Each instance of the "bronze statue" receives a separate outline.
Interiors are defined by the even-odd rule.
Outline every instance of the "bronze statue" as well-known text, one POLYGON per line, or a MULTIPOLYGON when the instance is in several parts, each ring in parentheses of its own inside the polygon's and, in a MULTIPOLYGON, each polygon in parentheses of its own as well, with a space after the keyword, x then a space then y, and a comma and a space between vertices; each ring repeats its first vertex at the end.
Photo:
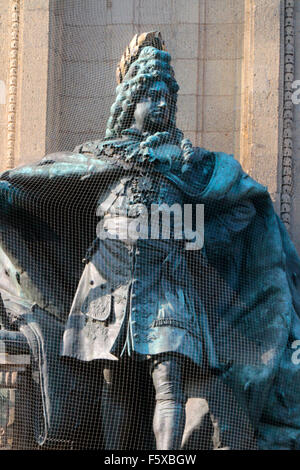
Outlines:
MULTIPOLYGON (((104 376, 103 405, 109 408, 107 419, 114 421, 127 420, 126 411, 120 412, 121 403, 112 405, 116 391, 111 389, 121 387, 115 364, 116 359, 130 356, 135 362, 146 358, 156 392, 156 404, 154 416, 154 430, 158 449, 180 449, 185 423, 185 406, 187 398, 184 389, 183 378, 188 358, 196 364, 202 365, 202 341, 201 336, 204 332, 204 319, 202 330, 200 310, 205 314, 197 295, 184 255, 185 243, 183 239, 177 240, 169 233, 169 239, 160 235, 156 240, 151 232, 133 239, 127 232, 125 237, 118 238, 113 236, 128 231, 127 226, 141 216, 142 210, 150 213, 154 205, 166 205, 171 208, 175 203, 181 208, 190 201, 188 196, 158 171, 157 164, 169 168, 176 160, 180 165, 183 146, 189 144, 175 125, 176 103, 178 88, 170 62, 170 55, 165 51, 159 34, 148 33, 139 37, 135 36, 118 69, 121 82, 108 124, 106 140, 102 142, 104 159, 108 153, 108 160, 115 159, 117 164, 125 167, 122 175, 112 181, 106 193, 100 196, 98 210, 106 236, 100 233, 83 273, 77 290, 66 327, 63 354, 85 360, 100 359, 105 360, 104 376)), ((193 154, 194 159, 200 161, 204 171, 199 171, 197 185, 204 188, 213 170, 212 158, 208 152, 206 157, 193 154)), ((118 432, 112 443, 107 443, 108 448, 119 448, 124 437, 118 432)), ((149 223, 149 230, 155 228, 149 223)))
MULTIPOLYGON (((117 69, 117 97, 112 107, 105 139, 81 144, 73 152, 49 155, 37 164, 12 170, 2 175, 1 184, 3 222, 1 262, 8 274, 0 283, 2 297, 10 322, 24 333, 51 378, 40 386, 48 401, 44 399, 45 435, 64 436, 67 426, 49 404, 57 396, 57 409, 63 409, 80 378, 75 372, 76 365, 94 364, 103 371, 101 418, 104 449, 127 449, 128 427, 135 419, 135 388, 144 393, 139 412, 148 414, 146 375, 151 376, 155 400, 153 426, 157 449, 180 449, 186 420, 187 383, 195 377, 204 383, 208 378, 217 377, 231 390, 250 421, 253 435, 260 433, 261 447, 274 439, 271 421, 282 412, 277 402, 277 384, 274 377, 284 373, 293 375, 294 371, 286 366, 288 337, 293 334, 287 324, 299 322, 292 301, 300 264, 292 245, 274 211, 267 190, 243 172, 240 165, 232 156, 195 147, 176 126, 176 104, 178 87, 171 64, 170 54, 166 51, 160 33, 152 32, 135 36, 126 50, 117 69), (203 241, 199 219, 203 204, 205 212, 203 241), (36 348, 36 330, 48 348, 36 348), (293 265, 294 278, 291 282, 286 260, 293 265), (62 195, 58 204, 53 199, 53 193, 62 195), (17 246, 29 246, 30 252, 18 250, 17 246), (59 343, 62 356, 57 360, 59 343)), ((66 416, 69 434, 74 413, 70 406, 62 415, 66 416)), ((239 448, 245 448, 247 439, 244 435, 239 448)), ((225 408, 219 395, 218 408, 225 408)))

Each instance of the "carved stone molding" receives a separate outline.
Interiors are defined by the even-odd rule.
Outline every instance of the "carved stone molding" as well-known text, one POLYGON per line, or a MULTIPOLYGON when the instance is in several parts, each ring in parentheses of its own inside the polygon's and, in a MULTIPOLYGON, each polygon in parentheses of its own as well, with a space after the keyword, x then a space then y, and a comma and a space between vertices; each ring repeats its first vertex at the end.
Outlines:
POLYGON ((18 57, 19 47, 20 10, 20 0, 10 0, 10 7, 11 18, 10 31, 10 45, 9 52, 10 50, 9 69, 9 84, 8 103, 7 126, 7 149, 6 168, 10 168, 14 166, 15 160, 15 142, 16 120, 17 92, 18 57))
POLYGON ((291 199, 293 187, 293 142, 292 138, 293 120, 293 110, 292 95, 293 91, 292 84, 294 80, 294 36, 295 32, 294 25, 294 0, 285 0, 284 11, 284 95, 283 118, 283 149, 282 172, 281 197, 280 216, 287 229, 290 229, 291 205, 291 199))

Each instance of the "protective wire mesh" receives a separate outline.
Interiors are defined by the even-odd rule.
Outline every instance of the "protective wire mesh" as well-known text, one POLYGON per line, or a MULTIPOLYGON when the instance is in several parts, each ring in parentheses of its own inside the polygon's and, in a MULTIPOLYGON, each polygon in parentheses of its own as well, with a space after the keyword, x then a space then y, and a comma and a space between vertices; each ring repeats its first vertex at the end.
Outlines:
MULTIPOLYGON (((185 106, 184 96, 177 101, 176 66, 176 54, 186 54, 187 66, 184 82, 189 83, 189 67, 199 66, 200 1, 193 28, 183 31, 179 8, 195 10, 195 2, 90 0, 86 2, 62 0, 51 2, 50 29, 47 152, 66 151, 2 175, 1 275, 2 331, 21 332, 29 343, 20 354, 20 347, 6 340, 4 353, 14 365, 2 369, 0 398, 3 447, 71 449, 210 449, 215 448, 256 449, 262 427, 273 423, 265 403, 271 401, 275 370, 286 344, 288 331, 286 318, 291 315, 292 303, 282 255, 281 232, 266 192, 244 175, 231 157, 196 147, 198 127, 179 129, 184 120, 180 108, 185 106), (129 61, 116 94, 115 70, 126 47, 134 35, 146 31, 160 31, 172 58, 165 52, 159 40, 144 48, 140 45, 140 55, 129 61), (199 246, 187 250, 187 241, 193 242, 195 236, 199 246)), ((197 87, 189 114, 199 113, 199 92, 197 87)))

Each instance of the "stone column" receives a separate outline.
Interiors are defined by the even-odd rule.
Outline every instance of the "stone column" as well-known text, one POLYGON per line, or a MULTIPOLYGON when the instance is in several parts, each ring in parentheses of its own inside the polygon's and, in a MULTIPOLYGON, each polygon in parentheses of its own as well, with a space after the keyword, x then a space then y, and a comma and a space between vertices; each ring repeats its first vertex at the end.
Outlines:
POLYGON ((24 163, 42 156, 45 152, 47 107, 47 100, 49 40, 49 0, 10 0, 7 4, 5 19, 5 30, 6 40, 3 52, 8 57, 4 60, 6 68, 3 87, 5 88, 5 104, 1 114, 1 121, 2 126, 0 130, 3 137, 3 145, 1 151, 0 169, 10 168, 19 164, 21 157, 24 163), (5 134, 3 124, 6 119, 6 130, 5 134))
POLYGON ((253 178, 268 187, 277 212, 280 213, 281 178, 282 146, 283 131, 282 127, 284 75, 283 44, 284 3, 280 0, 245 0, 245 25, 244 48, 244 62, 242 79, 241 146, 240 153, 242 166, 253 178))

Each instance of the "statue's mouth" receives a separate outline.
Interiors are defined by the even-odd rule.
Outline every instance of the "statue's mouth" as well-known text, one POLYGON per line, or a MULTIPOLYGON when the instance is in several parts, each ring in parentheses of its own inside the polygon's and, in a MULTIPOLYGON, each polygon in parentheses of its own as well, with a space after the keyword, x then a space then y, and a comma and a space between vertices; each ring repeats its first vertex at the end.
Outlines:
POLYGON ((162 110, 154 110, 153 112, 152 110, 152 115, 156 117, 167 118, 167 112, 162 110))

